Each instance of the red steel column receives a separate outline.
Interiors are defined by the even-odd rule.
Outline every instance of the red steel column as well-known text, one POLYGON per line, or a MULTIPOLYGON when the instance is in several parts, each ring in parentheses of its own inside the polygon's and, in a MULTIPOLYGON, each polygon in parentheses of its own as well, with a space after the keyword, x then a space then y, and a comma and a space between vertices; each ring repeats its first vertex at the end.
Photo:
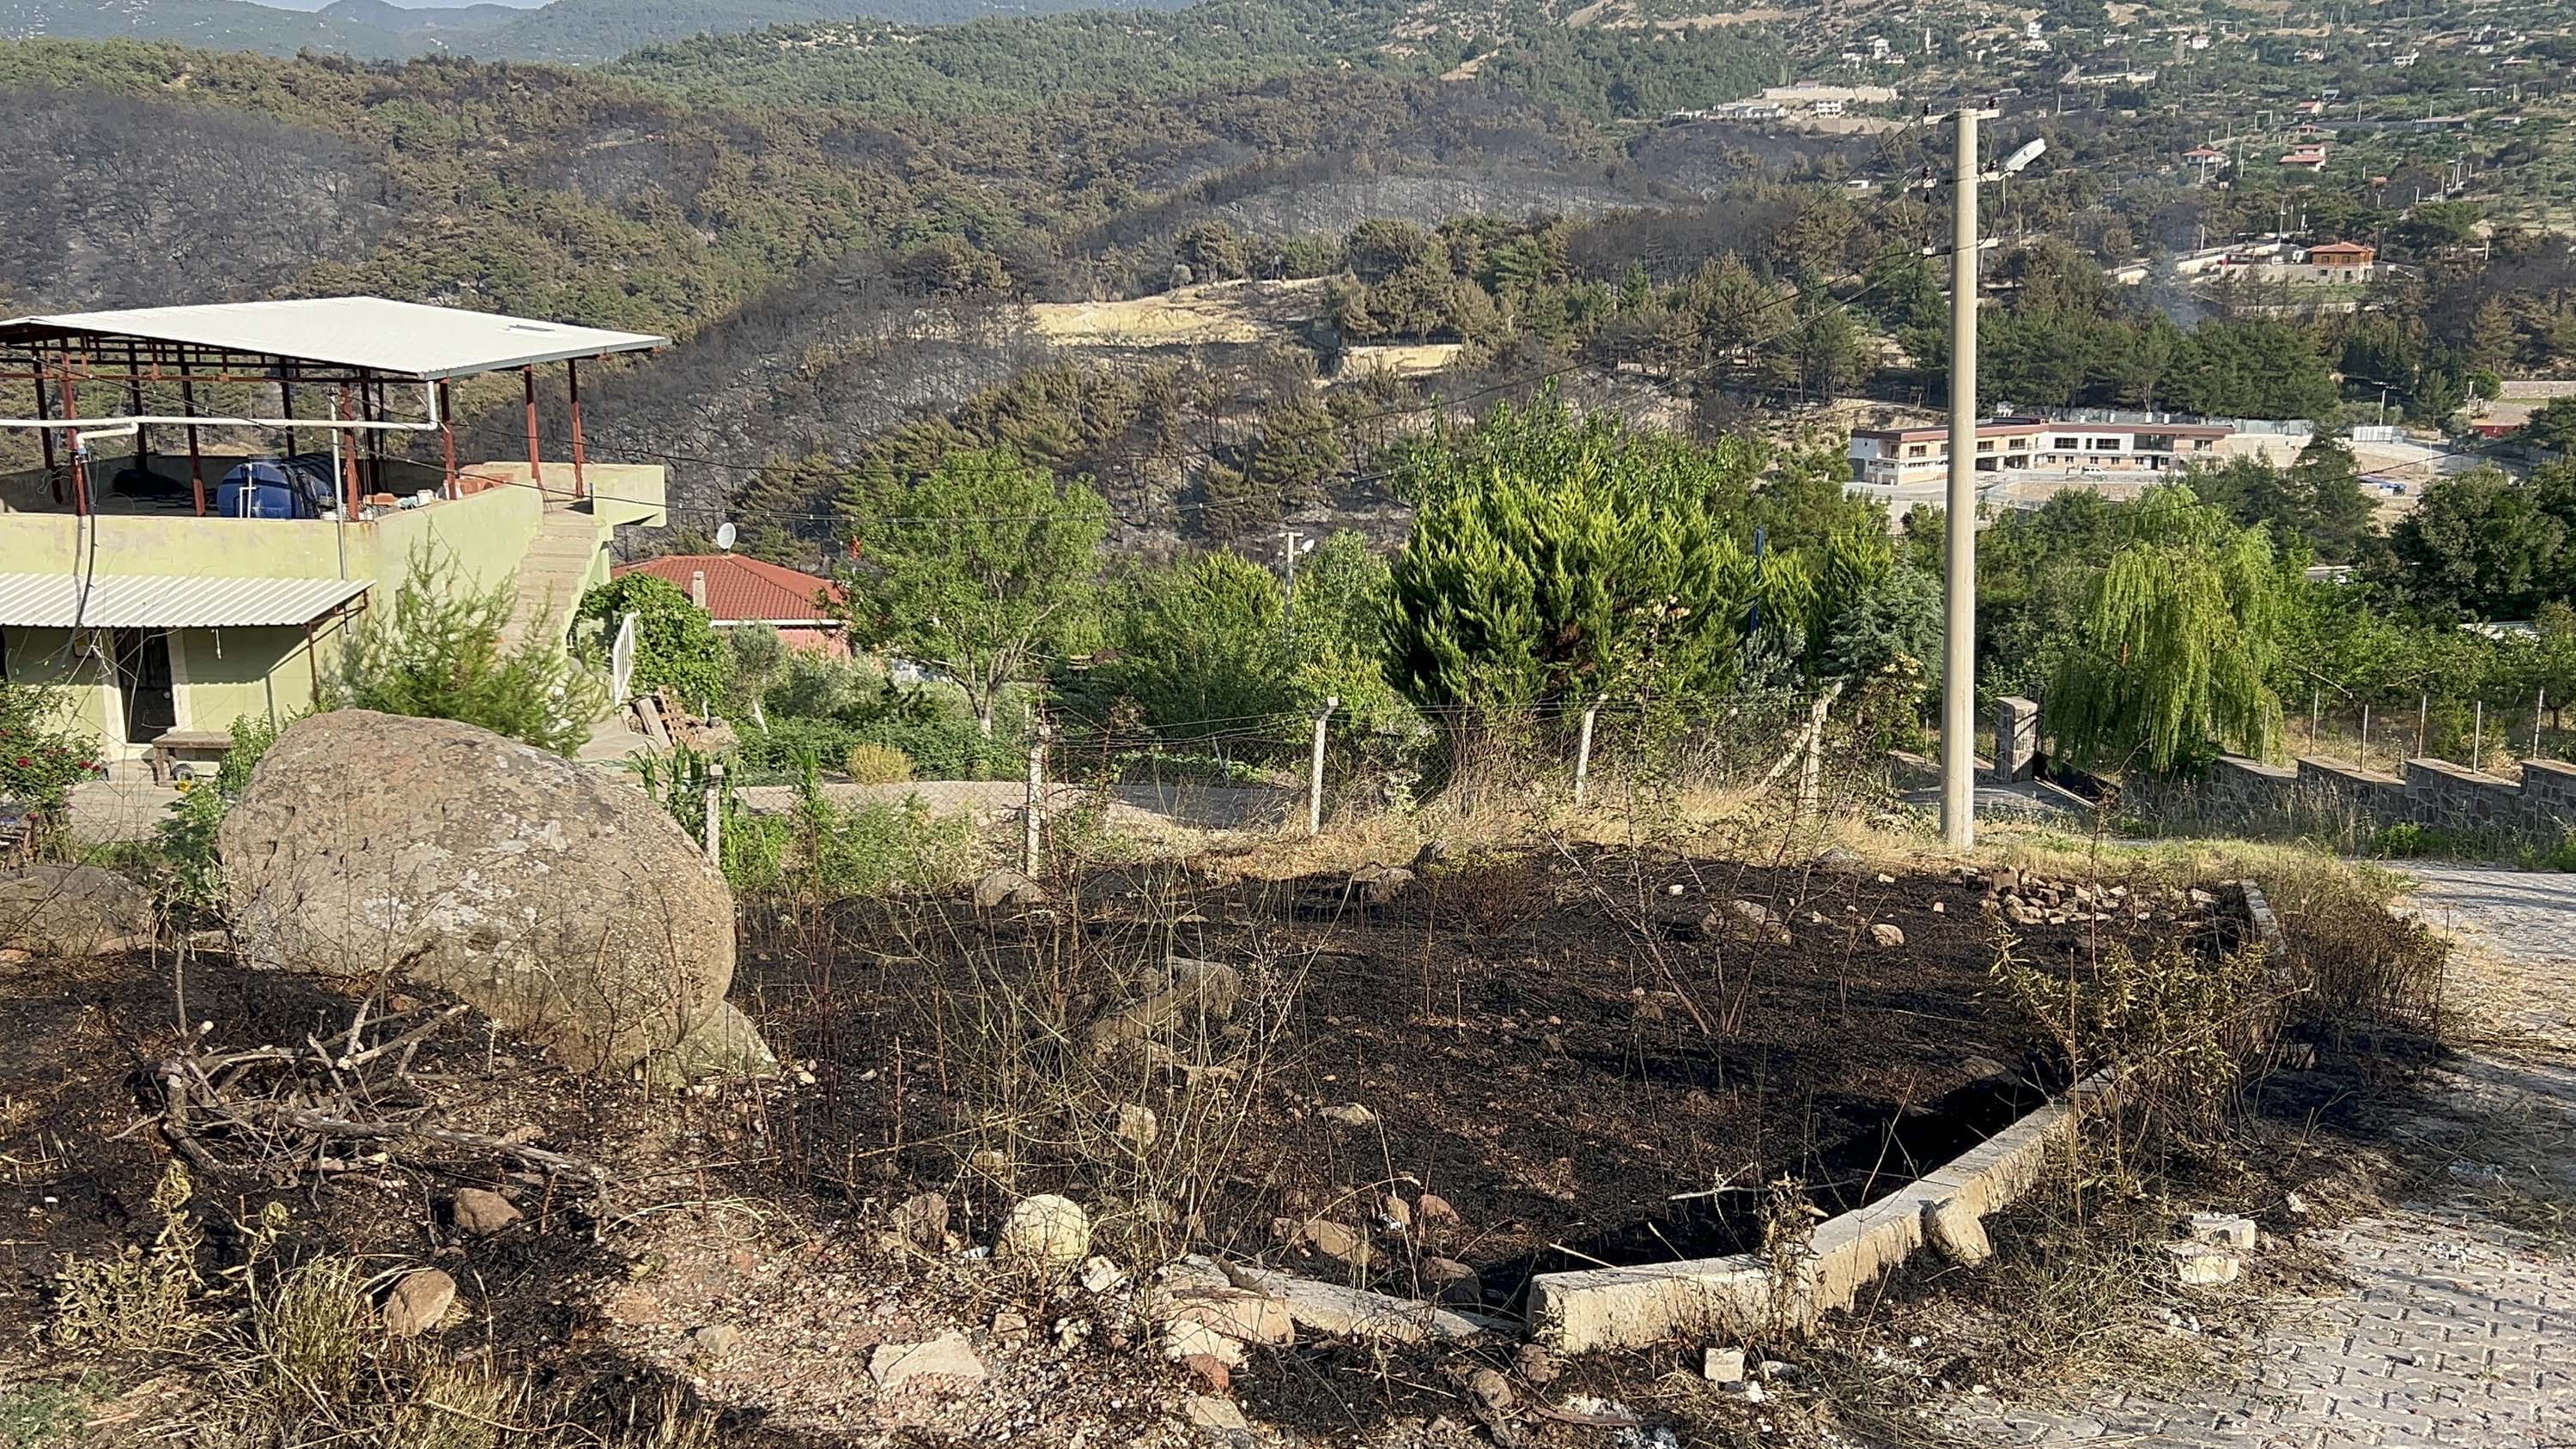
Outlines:
MULTIPOLYGON (((359 462, 356 432, 345 429, 335 429, 341 436, 342 483, 345 495, 345 518, 352 523, 358 521, 360 500, 359 462)), ((338 389, 338 407, 336 421, 345 421, 352 416, 351 386, 344 382, 338 389)))
POLYGON ((571 454, 574 477, 574 497, 587 498, 585 467, 586 458, 578 375, 578 361, 569 358, 566 363, 568 388, 571 454))
MULTIPOLYGON (((198 426, 191 422, 185 429, 196 515, 202 517, 207 514, 207 498, 198 426)), ((193 389, 188 362, 183 354, 178 361, 182 412, 193 418, 195 413, 193 389)))
POLYGON ((444 474, 444 496, 452 500, 459 496, 459 478, 448 380, 442 379, 436 383, 436 405, 439 415, 444 474))
POLYGON ((531 471, 531 480, 537 487, 543 502, 543 482, 535 374, 532 365, 523 369, 528 464, 531 471))

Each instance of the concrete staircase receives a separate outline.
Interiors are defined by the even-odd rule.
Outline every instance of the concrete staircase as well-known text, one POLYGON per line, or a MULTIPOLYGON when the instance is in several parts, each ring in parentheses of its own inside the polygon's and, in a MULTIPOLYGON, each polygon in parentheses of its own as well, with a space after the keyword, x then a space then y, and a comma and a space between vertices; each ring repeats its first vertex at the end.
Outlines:
POLYGON ((503 634, 504 649, 515 649, 528 638, 541 638, 560 648, 569 634, 570 623, 600 547, 599 523, 587 509, 550 503, 516 574, 516 606, 503 634))

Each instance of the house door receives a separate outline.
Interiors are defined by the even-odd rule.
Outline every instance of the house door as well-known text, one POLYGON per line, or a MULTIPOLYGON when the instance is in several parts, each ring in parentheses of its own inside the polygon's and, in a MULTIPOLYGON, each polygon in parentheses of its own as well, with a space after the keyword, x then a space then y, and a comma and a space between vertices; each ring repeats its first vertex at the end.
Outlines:
POLYGON ((122 702, 125 741, 131 744, 148 743, 175 726, 175 692, 168 632, 121 629, 113 632, 113 646, 117 679, 122 702))

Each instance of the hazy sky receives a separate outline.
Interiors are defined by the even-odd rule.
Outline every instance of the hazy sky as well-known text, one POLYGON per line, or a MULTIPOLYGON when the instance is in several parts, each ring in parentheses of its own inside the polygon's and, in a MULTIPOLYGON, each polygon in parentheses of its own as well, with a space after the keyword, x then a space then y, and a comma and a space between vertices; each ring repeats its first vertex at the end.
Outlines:
MULTIPOLYGON (((317 11, 324 8, 331 0, 256 0, 271 7, 300 11, 317 11)), ((406 8, 456 8, 477 0, 389 0, 393 4, 406 8)), ((521 8, 534 8, 545 4, 548 0, 485 0, 485 3, 495 3, 521 8)))

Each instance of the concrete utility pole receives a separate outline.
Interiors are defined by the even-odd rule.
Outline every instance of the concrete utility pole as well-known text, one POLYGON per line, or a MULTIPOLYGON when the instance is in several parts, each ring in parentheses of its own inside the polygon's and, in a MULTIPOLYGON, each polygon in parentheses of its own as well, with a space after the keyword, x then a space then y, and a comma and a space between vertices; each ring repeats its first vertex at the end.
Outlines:
POLYGON ((1952 849, 1972 848, 1975 836, 1973 763, 1976 500, 1974 484, 1977 398, 1976 371, 1979 227, 1977 209, 1979 154, 1976 105, 1964 101, 1956 118, 1950 393, 1950 465, 1946 500, 1945 643, 1941 750, 1943 840, 1952 849))

